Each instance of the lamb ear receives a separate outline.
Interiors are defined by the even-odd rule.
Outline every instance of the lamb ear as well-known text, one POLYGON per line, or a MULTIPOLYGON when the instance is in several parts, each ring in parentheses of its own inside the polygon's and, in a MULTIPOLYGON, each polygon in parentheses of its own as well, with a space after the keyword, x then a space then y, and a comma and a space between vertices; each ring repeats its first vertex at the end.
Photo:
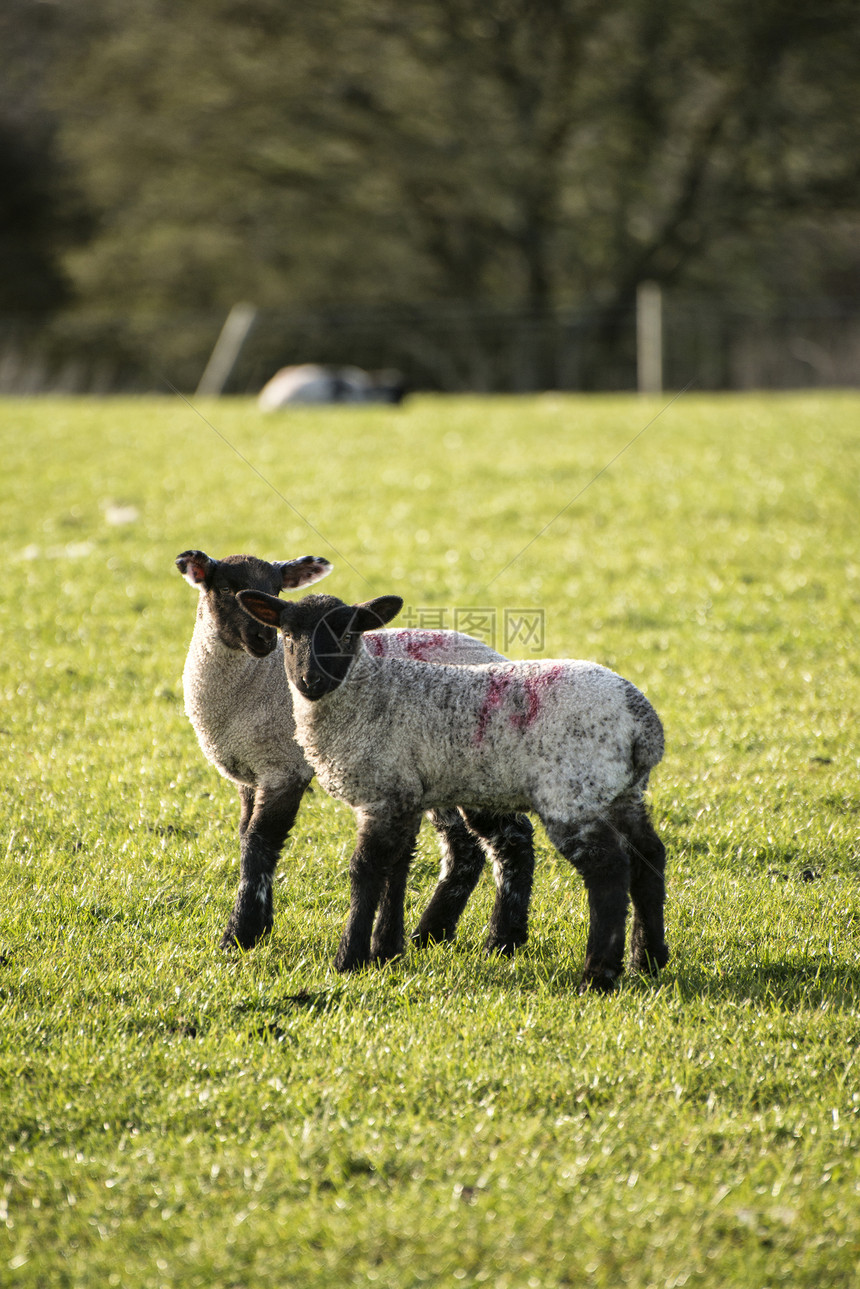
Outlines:
POLYGON ((281 601, 277 597, 261 592, 250 590, 243 590, 236 593, 236 598, 243 610, 256 620, 268 626, 280 629, 284 618, 289 612, 292 606, 281 601))
POLYGON ((281 572, 282 580, 283 589, 294 589, 310 585, 320 580, 332 571, 333 566, 326 558, 307 555, 303 557, 287 561, 274 561, 274 567, 281 572))
POLYGON ((212 574, 218 562, 199 550, 187 550, 176 558, 175 563, 180 572, 188 583, 197 590, 203 585, 212 574))
POLYGON ((353 605, 354 615, 350 625, 350 630, 361 632, 376 630, 384 626, 389 622, 401 611, 404 602, 401 597, 390 595, 353 605))

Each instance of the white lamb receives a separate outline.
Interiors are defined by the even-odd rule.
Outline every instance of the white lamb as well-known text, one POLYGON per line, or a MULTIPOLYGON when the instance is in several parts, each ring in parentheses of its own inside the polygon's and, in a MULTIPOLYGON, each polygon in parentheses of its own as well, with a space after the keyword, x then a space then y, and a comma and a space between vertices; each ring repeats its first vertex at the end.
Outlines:
MULTIPOLYGON (((199 594, 197 618, 183 674, 186 711, 207 759, 237 787, 240 799, 240 881, 235 903, 221 941, 222 947, 252 947, 273 925, 272 880, 282 847, 314 773, 295 740, 295 727, 280 638, 275 630, 255 621, 237 605, 236 593, 247 588, 272 594, 314 584, 332 570, 328 560, 311 556, 272 563, 244 554, 217 560, 198 550, 187 550, 176 559, 178 569, 199 594)), ((486 853, 491 856, 498 893, 487 937, 487 951, 510 952, 527 937, 527 912, 533 872, 532 829, 526 817, 487 818, 477 812, 466 815, 450 810, 432 814, 442 849, 440 880, 413 938, 422 943, 452 938, 460 915, 482 872, 486 853)), ((500 660, 500 656, 476 639, 454 631, 394 630, 369 634, 366 647, 381 654, 453 662, 500 660)))
POLYGON ((422 810, 463 804, 487 813, 533 810, 540 817, 553 844, 580 871, 589 894, 590 924, 582 988, 612 989, 623 965, 628 896, 634 904, 631 966, 653 972, 668 960, 663 921, 665 850, 651 824, 643 798, 650 770, 662 759, 664 745, 662 725, 650 702, 629 682, 599 664, 581 661, 549 661, 453 667, 374 657, 363 642, 363 634, 390 621, 403 607, 400 597, 388 596, 351 606, 329 596, 312 595, 292 604, 255 592, 241 592, 237 600, 258 621, 283 631, 285 667, 293 702, 297 739, 326 790, 355 808, 359 835, 350 866, 352 904, 334 965, 347 971, 402 953, 404 890, 422 810))

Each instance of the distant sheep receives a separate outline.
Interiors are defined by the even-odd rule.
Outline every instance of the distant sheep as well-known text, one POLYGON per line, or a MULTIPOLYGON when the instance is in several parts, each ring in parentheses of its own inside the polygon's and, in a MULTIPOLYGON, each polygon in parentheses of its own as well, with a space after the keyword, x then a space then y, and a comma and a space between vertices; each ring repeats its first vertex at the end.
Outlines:
POLYGON ((330 367, 314 364, 305 364, 281 369, 265 384, 258 397, 258 406, 265 411, 276 410, 293 404, 366 404, 371 403, 400 404, 405 394, 405 387, 402 377, 396 372, 369 373, 357 367, 330 367))
POLYGON ((535 810, 555 847, 581 872, 589 895, 590 925, 582 987, 610 990, 622 969, 628 896, 634 907, 631 966, 654 971, 668 960, 663 921, 665 850, 649 819, 643 796, 650 770, 660 762, 664 747, 662 725, 650 703, 631 683, 598 664, 580 661, 549 661, 454 667, 373 656, 363 642, 363 634, 390 621, 403 606, 400 597, 388 596, 351 606, 329 596, 312 595, 292 604, 249 590, 236 598, 260 624, 281 628, 298 741, 327 791, 355 808, 359 837, 350 865, 352 905, 334 965, 342 971, 389 959, 403 950, 403 896, 422 811, 461 804, 486 813, 535 810))
MULTIPOLYGON (((313 773, 296 741, 291 699, 284 668, 282 642, 274 628, 256 622, 237 605, 236 592, 249 589, 275 596, 282 590, 308 586, 330 573, 332 565, 324 558, 311 556, 272 563, 247 555, 233 555, 217 561, 199 550, 186 550, 176 560, 177 568, 199 594, 197 618, 183 674, 186 711, 207 759, 238 788, 240 800, 240 883, 234 907, 221 940, 222 947, 252 947, 273 925, 272 879, 283 846, 313 773)), ((439 883, 415 934, 420 942, 449 939, 490 854, 498 890, 487 941, 488 950, 511 951, 526 938, 528 905, 533 869, 532 829, 526 817, 486 818, 450 809, 432 814, 443 852, 439 883)), ((368 634, 367 647, 378 654, 456 663, 500 660, 500 656, 474 638, 450 631, 396 630, 368 634)))

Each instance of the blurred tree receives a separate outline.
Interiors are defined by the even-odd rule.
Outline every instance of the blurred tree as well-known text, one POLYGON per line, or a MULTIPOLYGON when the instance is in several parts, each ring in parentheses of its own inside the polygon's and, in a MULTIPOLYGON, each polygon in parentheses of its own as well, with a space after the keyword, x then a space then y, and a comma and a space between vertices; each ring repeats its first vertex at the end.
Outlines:
POLYGON ((55 142, 55 121, 43 101, 44 83, 56 27, 50 7, 35 5, 29 0, 7 0, 0 14, 0 313, 32 320, 55 309, 70 299, 70 285, 61 263, 62 252, 88 233, 89 226, 80 197, 55 142))
POLYGON ((846 234, 826 250, 833 220, 855 228, 860 199, 856 155, 860 121, 859 8, 845 0, 757 0, 465 0, 325 0, 308 7, 277 0, 198 0, 194 6, 171 6, 163 0, 89 0, 53 69, 54 102, 64 118, 63 141, 102 220, 97 237, 64 260, 83 302, 106 309, 204 311, 249 299, 264 308, 444 300, 472 308, 504 305, 538 318, 549 310, 584 302, 596 308, 603 347, 618 343, 619 323, 641 278, 696 284, 712 292, 776 293, 782 280, 810 291, 858 261, 846 234), (796 259, 797 229, 816 226, 819 253, 796 259))
POLYGON ((59 252, 80 223, 57 198, 59 168, 48 133, 31 127, 25 134, 19 125, 0 120, 0 314, 24 314, 31 318, 50 312, 69 300, 69 284, 59 262, 59 252))

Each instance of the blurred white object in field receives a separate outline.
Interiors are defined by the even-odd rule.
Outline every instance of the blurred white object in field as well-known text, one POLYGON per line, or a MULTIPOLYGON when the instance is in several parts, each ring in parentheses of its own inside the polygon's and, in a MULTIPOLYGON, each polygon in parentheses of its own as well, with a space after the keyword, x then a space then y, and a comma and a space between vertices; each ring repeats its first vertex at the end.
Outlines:
POLYGON ((259 394, 258 405, 264 411, 276 410, 292 404, 324 404, 343 403, 356 404, 379 403, 400 404, 404 395, 404 383, 400 374, 394 371, 371 373, 356 367, 331 367, 309 363, 282 368, 268 381, 259 394))

